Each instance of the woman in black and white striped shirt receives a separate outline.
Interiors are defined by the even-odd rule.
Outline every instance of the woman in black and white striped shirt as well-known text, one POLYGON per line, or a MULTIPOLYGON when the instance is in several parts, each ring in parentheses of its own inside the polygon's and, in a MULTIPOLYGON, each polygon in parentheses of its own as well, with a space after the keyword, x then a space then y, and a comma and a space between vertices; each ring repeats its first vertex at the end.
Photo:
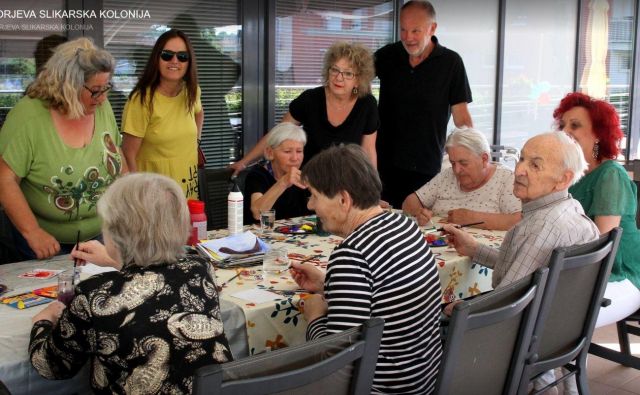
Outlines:
POLYGON ((354 145, 328 148, 316 156, 303 168, 303 180, 312 192, 308 208, 315 210, 325 229, 346 239, 332 252, 326 275, 311 265, 292 264, 292 273, 299 286, 317 293, 305 300, 304 313, 308 321, 307 340, 313 339, 341 331, 360 324, 371 317, 382 317, 385 323, 373 386, 373 393, 429 393, 433 391, 441 354, 438 319, 441 296, 440 284, 434 258, 419 229, 412 221, 401 215, 384 212, 379 205, 381 185, 378 175, 360 147, 354 145))

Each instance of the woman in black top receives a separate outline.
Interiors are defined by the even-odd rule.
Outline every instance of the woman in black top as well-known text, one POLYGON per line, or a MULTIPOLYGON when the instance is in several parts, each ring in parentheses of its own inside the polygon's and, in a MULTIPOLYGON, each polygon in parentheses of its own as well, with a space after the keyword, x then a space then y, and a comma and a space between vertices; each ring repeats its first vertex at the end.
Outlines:
MULTIPOLYGON (((308 140, 304 150, 304 164, 316 154, 332 145, 343 143, 353 143, 361 145, 374 167, 377 163, 375 144, 379 122, 377 103, 371 93, 371 81, 374 76, 374 67, 371 51, 362 45, 355 43, 337 42, 330 47, 325 54, 322 72, 323 86, 307 90, 289 104, 289 112, 284 115, 282 121, 302 125, 307 135, 308 140)), ((230 165, 237 173, 261 156, 266 146, 267 135, 263 137, 253 149, 239 161, 230 165)))
POLYGON ((306 206, 309 194, 300 179, 300 169, 304 156, 303 150, 307 139, 304 131, 298 126, 292 123, 284 122, 275 126, 267 136, 266 147, 264 155, 269 161, 266 165, 255 167, 247 176, 244 189, 245 197, 245 218, 251 220, 245 222, 254 222, 260 219, 260 212, 264 210, 275 209, 277 219, 295 217, 311 213, 306 206))

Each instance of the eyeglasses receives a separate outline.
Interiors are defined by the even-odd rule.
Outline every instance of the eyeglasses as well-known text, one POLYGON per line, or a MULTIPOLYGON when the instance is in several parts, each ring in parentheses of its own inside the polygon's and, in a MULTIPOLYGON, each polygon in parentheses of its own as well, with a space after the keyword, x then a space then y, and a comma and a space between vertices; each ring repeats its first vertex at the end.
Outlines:
POLYGON ((107 92, 112 89, 112 85, 110 83, 97 90, 93 90, 85 85, 83 85, 84 88, 88 90, 91 94, 91 99, 96 99, 107 92))
POLYGON ((329 67, 329 72, 332 77, 337 77, 339 74, 342 75, 343 79, 348 80, 353 80, 357 74, 353 72, 349 71, 342 71, 338 68, 334 66, 330 66, 332 67, 329 67))
POLYGON ((175 54, 179 62, 184 63, 188 61, 190 57, 188 52, 186 51, 182 51, 176 52, 169 50, 162 50, 160 56, 161 59, 168 62, 172 60, 175 54))

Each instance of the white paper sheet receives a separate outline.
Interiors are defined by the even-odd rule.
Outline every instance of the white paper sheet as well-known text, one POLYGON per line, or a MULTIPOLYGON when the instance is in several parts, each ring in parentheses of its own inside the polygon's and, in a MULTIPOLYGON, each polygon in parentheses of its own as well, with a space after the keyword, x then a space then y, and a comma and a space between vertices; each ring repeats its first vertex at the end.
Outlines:
POLYGON ((259 289, 250 289, 246 290, 232 294, 231 296, 248 301, 254 303, 258 304, 272 301, 282 299, 284 297, 275 293, 259 289))
POLYGON ((82 266, 81 265, 82 271, 82 273, 92 276, 98 274, 106 272, 114 271, 118 270, 112 267, 104 267, 96 265, 92 263, 87 263, 86 265, 82 266))

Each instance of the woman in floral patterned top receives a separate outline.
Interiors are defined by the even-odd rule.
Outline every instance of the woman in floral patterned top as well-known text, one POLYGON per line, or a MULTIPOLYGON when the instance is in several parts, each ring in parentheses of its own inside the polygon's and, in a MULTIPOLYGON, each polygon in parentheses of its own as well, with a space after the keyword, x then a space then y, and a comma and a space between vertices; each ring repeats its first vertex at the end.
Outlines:
POLYGON ((158 174, 136 173, 117 180, 107 191, 98 203, 98 209, 103 219, 104 246, 96 241, 81 243, 78 250, 72 253, 74 258, 120 269, 116 271, 99 274, 77 284, 74 297, 67 308, 60 302, 54 302, 34 317, 29 349, 32 365, 44 378, 63 379, 74 376, 91 358, 91 385, 94 393, 190 393, 194 371, 201 366, 232 360, 227 339, 224 334, 212 267, 203 260, 180 258, 182 246, 187 239, 190 228, 188 211, 183 193, 175 181, 158 174))

